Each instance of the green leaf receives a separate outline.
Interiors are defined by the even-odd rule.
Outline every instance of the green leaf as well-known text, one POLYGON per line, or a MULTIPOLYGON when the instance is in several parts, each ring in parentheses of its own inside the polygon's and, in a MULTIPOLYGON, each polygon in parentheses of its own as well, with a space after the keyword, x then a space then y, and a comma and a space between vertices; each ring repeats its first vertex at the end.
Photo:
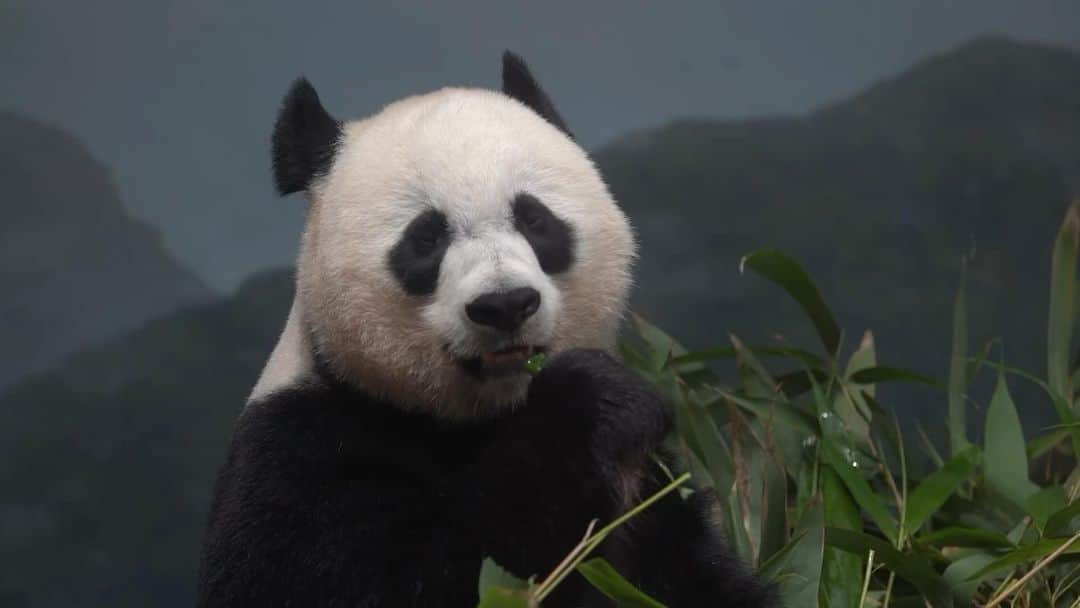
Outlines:
POLYGON ((831 312, 826 305, 819 291, 801 265, 791 257, 777 250, 771 249, 764 249, 750 253, 743 258, 740 264, 740 271, 749 268, 765 278, 781 286, 792 297, 796 300, 811 319, 829 355, 835 355, 839 347, 840 339, 840 330, 831 312))
POLYGON ((898 551, 886 541, 860 532, 831 527, 827 527, 825 531, 826 544, 864 557, 871 549, 875 551, 875 559, 912 584, 922 593, 927 601, 935 608, 953 606, 949 588, 941 577, 920 555, 906 555, 898 551))
POLYGON ((787 509, 786 504, 787 477, 782 467, 778 466, 767 454, 763 454, 762 463, 763 488, 759 559, 759 563, 763 563, 784 546, 786 542, 788 529, 786 518, 787 509))
POLYGON ((686 399, 682 387, 675 385, 674 390, 676 415, 680 420, 683 438, 689 448, 693 450, 704 466, 714 486, 722 497, 729 488, 734 477, 731 452, 723 436, 710 415, 702 406, 686 399))
POLYGON ((1080 515, 1080 499, 1054 513, 1048 518, 1043 532, 1045 536, 1050 537, 1076 534, 1077 528, 1071 525, 1074 519, 1080 515))
POLYGON ((723 510, 726 521, 727 539, 734 552, 746 563, 754 563, 754 551, 746 525, 746 518, 740 502, 737 484, 732 484, 733 488, 727 495, 727 508, 723 510))
POLYGON ((1049 433, 1039 436, 1027 442, 1026 449, 1027 456, 1029 460, 1035 459, 1044 454, 1070 435, 1070 428, 1060 427, 1049 433))
POLYGON ((824 546, 824 533, 822 501, 820 495, 811 501, 796 527, 796 536, 799 540, 791 550, 786 560, 786 566, 772 579, 779 583, 782 602, 783 606, 799 607, 804 606, 816 606, 818 601, 824 546))
POLYGON ((1073 203, 1069 208, 1054 244, 1051 266, 1051 286, 1048 331, 1048 382, 1053 391, 1064 398, 1067 402, 1071 402, 1073 389, 1070 376, 1070 347, 1077 311, 1076 307, 1077 293, 1077 265, 1080 254, 1080 201, 1073 203))
POLYGON ((908 497, 906 512, 905 529, 912 533, 917 532, 926 521, 945 504, 949 497, 967 480, 974 474, 978 458, 978 450, 973 446, 969 446, 921 481, 908 497))
POLYGON ((528 582, 514 575, 500 566, 492 558, 485 558, 482 563, 479 576, 478 594, 482 596, 487 589, 491 587, 500 587, 515 590, 521 590, 530 588, 528 582))
POLYGON ((594 558, 577 565, 577 569, 589 582, 606 596, 615 602, 616 606, 620 608, 666 608, 664 604, 659 602, 638 589, 617 572, 613 566, 602 558, 594 558))
POLYGON ((952 590, 962 606, 969 606, 974 605, 973 598, 981 583, 981 579, 973 579, 972 576, 994 560, 994 556, 984 552, 977 552, 958 559, 949 565, 943 573, 942 577, 952 590))
POLYGON ((776 378, 775 385, 786 398, 793 399, 811 390, 814 382, 821 383, 827 382, 831 377, 821 369, 807 369, 784 374, 776 378))
MULTIPOLYGON (((823 558, 821 589, 822 605, 841 606, 855 606, 859 601, 865 560, 860 556, 854 555, 836 548, 826 547, 823 558)), ((825 510, 824 518, 827 526, 861 531, 863 522, 859 510, 850 494, 837 474, 829 467, 822 467, 820 477, 825 510)))
POLYGON ((918 435, 924 451, 934 464, 940 468, 945 463, 942 457, 927 435, 921 423, 917 420, 915 422, 918 435))
POLYGON ((995 363, 991 361, 980 361, 979 365, 987 365, 996 369, 1000 372, 1026 380, 1040 387, 1047 395, 1054 407, 1062 423, 1060 427, 1066 429, 1070 432, 1075 453, 1080 454, 1080 424, 1068 403, 1062 396, 1057 394, 1047 383, 1029 373, 1014 367, 1007 366, 1002 363, 995 363))
POLYGON ((775 395, 776 382, 768 371, 757 359, 751 351, 744 346, 739 338, 733 334, 729 334, 729 338, 736 353, 737 366, 746 391, 750 396, 769 397, 775 395))
MULTIPOLYGON (((792 347, 774 346, 745 346, 758 357, 765 356, 798 360, 811 367, 823 367, 824 365, 820 357, 808 351, 792 347)), ((671 366, 690 363, 733 358, 738 354, 734 347, 717 347, 701 351, 694 351, 671 358, 671 366)))
POLYGON ((1045 488, 1041 488, 1029 497, 1026 504, 1027 511, 1032 517, 1037 529, 1042 533, 1050 517, 1064 508, 1067 502, 1063 486, 1051 486, 1045 488))
POLYGON ((867 512, 878 527, 892 542, 896 541, 898 532, 895 520, 887 509, 883 500, 870 486, 858 468, 844 458, 839 449, 830 443, 825 443, 823 451, 827 461, 832 468, 839 476, 858 505, 867 512))
MULTIPOLYGON (((1069 537, 1068 538, 1046 539, 1021 547, 1002 556, 978 570, 968 579, 975 580, 1003 570, 1012 570, 1019 566, 1032 563, 1052 553, 1070 541, 1069 537)), ((1080 543, 1073 541, 1063 554, 1073 554, 1080 553, 1080 543)))
POLYGON ((941 384, 933 379, 911 371, 892 367, 878 366, 861 370, 851 376, 852 381, 862 384, 873 384, 898 381, 916 383, 940 388, 941 384))
POLYGON ((938 547, 959 547, 988 548, 992 549, 1003 548, 1011 549, 1015 547, 1014 543, 1001 533, 981 529, 956 526, 952 526, 918 537, 918 542, 938 547))
POLYGON ((1028 464, 1022 428, 1003 373, 999 373, 998 383, 987 411, 985 433, 984 468, 987 485, 1021 509, 1025 506, 1028 498, 1037 488, 1028 478, 1028 464))
POLYGON ((530 583, 517 577, 500 566, 490 558, 485 558, 482 563, 479 576, 478 593, 480 599, 479 608, 528 608, 530 583))
MULTIPOLYGON (((851 380, 853 375, 863 370, 872 368, 877 365, 876 350, 873 333, 868 330, 865 333, 859 347, 850 357, 844 376, 851 380)), ((862 389, 873 396, 875 391, 872 385, 862 389)))
POLYGON ((673 354, 680 354, 675 352, 677 345, 673 338, 637 314, 632 314, 631 319, 637 333, 649 347, 649 353, 648 366, 653 371, 660 371, 665 367, 673 354))
POLYGON ((529 594, 523 591, 513 590, 498 587, 492 587, 487 589, 479 601, 478 608, 531 608, 529 594))
POLYGON ((788 542, 779 550, 758 566, 757 573, 760 579, 766 581, 775 581, 787 566, 800 542, 807 536, 807 530, 801 530, 796 532, 788 542))
POLYGON ((817 433, 816 424, 812 415, 790 404, 768 399, 753 398, 721 390, 720 394, 734 403, 742 409, 762 420, 774 420, 789 427, 803 435, 813 435, 817 433))
POLYGON ((956 455, 965 449, 969 444, 966 433, 966 401, 967 375, 966 354, 967 348, 966 303, 965 289, 962 282, 954 305, 952 355, 950 365, 948 384, 948 424, 950 443, 950 455, 956 455))

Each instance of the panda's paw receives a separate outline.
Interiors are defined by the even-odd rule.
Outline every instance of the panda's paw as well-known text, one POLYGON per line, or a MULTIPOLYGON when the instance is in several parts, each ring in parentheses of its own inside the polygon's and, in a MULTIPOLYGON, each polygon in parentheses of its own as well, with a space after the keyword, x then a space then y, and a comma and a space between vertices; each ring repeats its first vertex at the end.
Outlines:
POLYGON ((656 391, 640 376, 606 351, 591 349, 571 349, 552 358, 534 378, 529 389, 530 406, 549 410, 558 409, 571 419, 575 418, 593 432, 595 445, 605 451, 614 452, 614 456, 642 454, 657 446, 673 426, 671 410, 656 391))

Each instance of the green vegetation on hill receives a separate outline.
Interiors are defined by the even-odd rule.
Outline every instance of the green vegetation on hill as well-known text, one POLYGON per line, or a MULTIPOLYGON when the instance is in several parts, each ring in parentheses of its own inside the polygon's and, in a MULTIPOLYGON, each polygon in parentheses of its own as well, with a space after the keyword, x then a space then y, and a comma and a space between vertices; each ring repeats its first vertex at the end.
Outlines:
POLYGON ((276 271, 247 281, 232 298, 156 321, 105 344, 84 351, 57 369, 26 379, 0 399, 0 562, 0 604, 19 606, 191 606, 203 522, 212 478, 220 464, 236 416, 277 338, 291 302, 290 274, 276 271))

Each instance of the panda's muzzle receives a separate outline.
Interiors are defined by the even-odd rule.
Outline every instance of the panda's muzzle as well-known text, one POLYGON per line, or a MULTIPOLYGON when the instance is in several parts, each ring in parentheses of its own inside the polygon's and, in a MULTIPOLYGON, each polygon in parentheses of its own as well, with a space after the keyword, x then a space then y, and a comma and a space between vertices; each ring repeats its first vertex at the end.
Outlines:
POLYGON ((547 352, 545 347, 526 345, 516 345, 494 351, 482 353, 481 356, 457 360, 467 373, 481 379, 489 377, 503 376, 518 373, 525 373, 525 362, 535 354, 547 352))
POLYGON ((466 315, 472 322, 490 329, 494 329, 509 333, 515 331, 538 311, 541 301, 540 293, 536 289, 529 287, 521 287, 505 292, 492 292, 481 295, 465 306, 466 315))

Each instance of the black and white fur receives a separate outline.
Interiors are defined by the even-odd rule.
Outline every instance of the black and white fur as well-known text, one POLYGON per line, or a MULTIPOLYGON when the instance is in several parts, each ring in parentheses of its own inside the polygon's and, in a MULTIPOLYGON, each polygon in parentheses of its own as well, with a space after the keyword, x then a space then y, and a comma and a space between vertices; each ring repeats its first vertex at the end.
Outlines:
MULTIPOLYGON (((396 102, 369 119, 342 124, 330 117, 310 84, 300 79, 286 97, 272 140, 275 178, 280 192, 306 191, 311 206, 299 259, 296 296, 284 332, 245 408, 216 487, 200 567, 199 606, 476 606, 480 561, 487 555, 520 576, 546 575, 579 540, 591 520, 610 521, 667 481, 652 458, 671 426, 669 409, 645 382, 610 355, 626 300, 635 245, 628 223, 593 166, 523 62, 508 52, 503 65, 504 92, 450 88, 396 102), (523 357, 539 350, 551 355, 546 367, 533 378, 520 369, 523 357)), ((600 551, 624 575, 673 608, 705 605, 764 606, 772 595, 722 548, 698 498, 686 501, 672 494, 608 539, 600 551)), ((574 574, 545 606, 607 606, 608 602, 574 574)))

